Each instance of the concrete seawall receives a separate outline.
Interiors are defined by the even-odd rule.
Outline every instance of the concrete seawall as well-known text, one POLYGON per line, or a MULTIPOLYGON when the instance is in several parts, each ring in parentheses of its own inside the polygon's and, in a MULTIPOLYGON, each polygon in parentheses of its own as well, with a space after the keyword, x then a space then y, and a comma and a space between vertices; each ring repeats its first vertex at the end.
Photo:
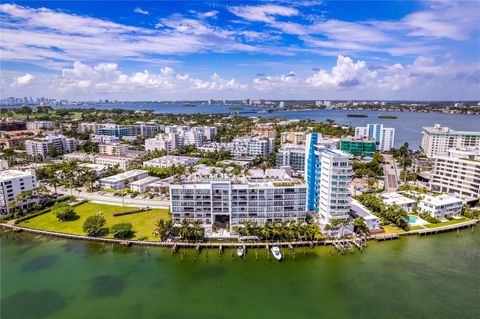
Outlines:
MULTIPOLYGON (((270 246, 274 245, 282 247, 299 247, 308 246, 331 245, 339 241, 348 241, 348 239, 332 240, 304 241, 278 242, 270 241, 272 242, 177 242, 171 241, 167 242, 153 241, 124 240, 111 238, 95 237, 42 230, 35 229, 8 224, 4 223, 0 223, 0 227, 7 228, 17 232, 23 231, 43 235, 69 239, 93 241, 116 244, 127 245, 150 246, 173 248, 233 248, 244 247, 249 248, 270 246)), ((467 228, 472 228, 472 232, 475 225, 480 220, 472 220, 466 222, 429 229, 416 230, 398 234, 388 234, 376 236, 368 236, 367 239, 372 240, 382 241, 386 240, 397 239, 401 236, 416 235, 420 236, 437 234, 443 232, 452 231, 467 228)))

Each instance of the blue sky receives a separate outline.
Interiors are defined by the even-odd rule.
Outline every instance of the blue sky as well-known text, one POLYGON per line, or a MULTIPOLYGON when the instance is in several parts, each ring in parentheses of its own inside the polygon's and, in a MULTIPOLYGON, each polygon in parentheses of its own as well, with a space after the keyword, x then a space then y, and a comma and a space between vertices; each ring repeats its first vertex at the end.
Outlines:
POLYGON ((403 99, 454 100, 480 100, 480 1, 475 1, 286 1, 96 1, 54 1, 8 2, 0 4, 1 34, 1 96, 44 96, 73 99, 110 99, 139 100, 228 98, 309 99, 403 99))

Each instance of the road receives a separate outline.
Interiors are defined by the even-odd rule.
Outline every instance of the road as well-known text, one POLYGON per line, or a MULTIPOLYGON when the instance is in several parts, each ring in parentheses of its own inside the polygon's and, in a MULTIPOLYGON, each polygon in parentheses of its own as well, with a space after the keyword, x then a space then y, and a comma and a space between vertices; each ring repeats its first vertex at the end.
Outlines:
MULTIPOLYGON (((170 204, 168 200, 153 199, 143 198, 139 196, 131 199, 129 195, 127 195, 124 197, 114 197, 113 194, 108 193, 101 195, 96 192, 87 192, 83 190, 79 191, 73 190, 73 195, 79 199, 83 199, 98 203, 115 205, 126 206, 132 206, 144 208, 144 207, 157 208, 169 208, 170 204)), ((67 195, 70 195, 70 190, 68 189, 57 187, 57 192, 67 195)), ((47 187, 50 191, 54 192, 53 187, 47 187)))
POLYGON ((385 192, 395 192, 398 188, 398 177, 396 164, 394 159, 392 155, 383 155, 385 160, 384 170, 385 178, 385 192))

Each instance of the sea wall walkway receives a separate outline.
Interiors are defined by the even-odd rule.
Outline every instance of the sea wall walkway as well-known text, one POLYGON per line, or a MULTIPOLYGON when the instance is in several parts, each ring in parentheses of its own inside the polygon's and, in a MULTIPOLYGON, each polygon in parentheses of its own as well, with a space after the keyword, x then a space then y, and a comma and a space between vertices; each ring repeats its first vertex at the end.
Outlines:
MULTIPOLYGON (((107 243, 126 245, 151 246, 174 248, 194 248, 198 249, 205 248, 219 248, 217 249, 243 247, 247 248, 275 246, 286 247, 290 248, 307 246, 334 245, 339 242, 354 242, 350 239, 330 240, 302 241, 278 242, 274 241, 266 242, 184 242, 166 241, 168 242, 152 241, 124 240, 119 239, 96 237, 41 230, 18 226, 5 223, 0 223, 0 227, 8 228, 16 232, 24 231, 32 233, 69 239, 93 241, 107 243)), ((442 232, 451 231, 467 228, 474 228, 475 224, 480 220, 472 220, 466 222, 433 228, 416 230, 398 234, 388 234, 376 236, 368 236, 367 239, 380 241, 393 239, 397 239, 401 236, 412 235, 420 235, 418 236, 437 234, 442 232)))

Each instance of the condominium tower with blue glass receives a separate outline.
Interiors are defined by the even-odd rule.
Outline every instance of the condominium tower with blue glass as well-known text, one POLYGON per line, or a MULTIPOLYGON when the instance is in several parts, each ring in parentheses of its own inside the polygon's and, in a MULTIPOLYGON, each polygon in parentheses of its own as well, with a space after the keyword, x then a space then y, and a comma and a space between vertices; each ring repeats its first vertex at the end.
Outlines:
POLYGON ((352 176, 352 172, 350 160, 351 155, 334 148, 332 140, 323 139, 321 134, 317 133, 312 133, 307 135, 306 140, 305 165, 305 178, 307 186, 307 210, 318 214, 320 224, 330 224, 332 219, 341 218, 347 218, 350 208, 350 198, 348 186, 352 176))

